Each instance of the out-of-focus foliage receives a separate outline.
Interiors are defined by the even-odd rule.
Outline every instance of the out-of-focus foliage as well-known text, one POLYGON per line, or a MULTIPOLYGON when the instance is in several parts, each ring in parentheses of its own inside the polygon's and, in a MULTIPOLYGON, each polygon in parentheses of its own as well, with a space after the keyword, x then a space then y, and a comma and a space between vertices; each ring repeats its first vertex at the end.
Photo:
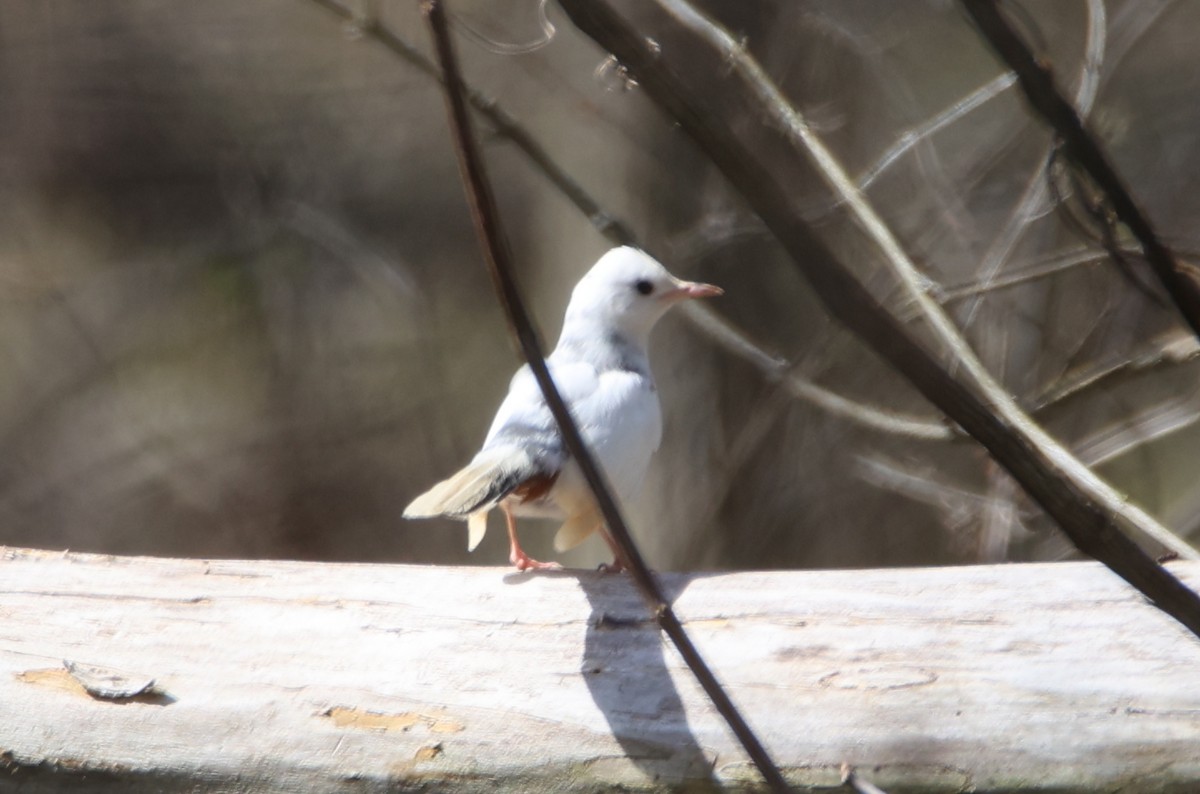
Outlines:
MULTIPOLYGON (((131 553, 497 563, 507 554, 501 531, 468 557, 460 524, 401 520, 406 501, 473 455, 517 362, 478 256, 447 138, 440 88, 423 73, 313 0, 100 3, 50 0, 0 9, 0 543, 131 553)), ((813 124, 926 271, 933 289, 983 359, 1034 415, 1111 481, 1183 534, 1200 535, 1200 490, 1193 461, 1200 415, 1197 360, 1173 313, 1134 285, 1151 281, 1136 254, 1114 265, 1077 181, 1050 157, 1052 140, 953 3, 711 2, 704 7, 740 36, 813 124)), ((679 315, 659 328, 652 351, 667 419, 663 447, 631 521, 656 567, 853 566, 1062 557, 1069 549, 1005 475, 970 440, 929 441, 868 429, 799 400, 679 315)), ((556 32, 542 47, 538 0, 459 1, 453 5, 467 77, 520 121, 552 157, 678 273, 723 284, 728 294, 713 307, 764 345, 787 354, 797 373, 862 404, 936 421, 921 397, 827 318, 760 225, 683 134, 550 6, 556 32)), ((1096 1, 1028 4, 1017 18, 1093 126, 1164 237, 1193 262, 1200 149, 1199 5, 1096 1)), ((512 144, 484 129, 487 154, 526 292, 551 342, 571 285, 609 244, 512 144)), ((828 240, 872 282, 875 256, 819 183, 795 185, 828 240)), ((415 3, 382 2, 379 24, 428 51, 415 3)), ((549 527, 528 526, 529 551, 549 555, 549 527)), ((605 556, 598 542, 569 559, 587 565, 605 556)))

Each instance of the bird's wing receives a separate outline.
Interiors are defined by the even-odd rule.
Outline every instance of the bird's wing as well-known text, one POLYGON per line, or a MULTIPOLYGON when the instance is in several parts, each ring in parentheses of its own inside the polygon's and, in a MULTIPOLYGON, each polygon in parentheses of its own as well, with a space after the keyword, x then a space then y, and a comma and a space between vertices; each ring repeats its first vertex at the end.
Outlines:
MULTIPOLYGON (((551 414, 532 374, 526 365, 514 376, 507 396, 500 407, 482 449, 468 465, 414 500, 403 512, 406 517, 430 517, 440 515, 462 518, 488 510, 509 494, 524 485, 536 492, 543 492, 556 477, 566 459, 567 454, 551 414)), ((558 389, 568 404, 574 406, 584 402, 596 391, 599 380, 594 366, 579 362, 551 362, 551 371, 558 389)))
MULTIPOLYGON (((514 446, 526 449, 534 460, 541 465, 542 473, 556 473, 568 455, 554 419, 532 372, 526 365, 519 370, 511 381, 509 393, 499 408, 483 446, 484 450, 514 446)), ((593 365, 579 361, 557 361, 552 357, 548 362, 551 375, 561 396, 577 417, 596 394, 600 385, 599 373, 593 365)))

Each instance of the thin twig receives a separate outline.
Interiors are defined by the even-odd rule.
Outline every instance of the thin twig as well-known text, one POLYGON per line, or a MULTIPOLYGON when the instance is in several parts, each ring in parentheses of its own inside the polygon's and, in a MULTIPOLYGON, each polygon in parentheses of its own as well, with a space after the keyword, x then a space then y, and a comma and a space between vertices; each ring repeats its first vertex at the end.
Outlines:
POLYGON ((896 142, 878 158, 874 164, 857 178, 856 183, 861 190, 866 190, 898 159, 921 142, 930 138, 940 130, 956 122, 974 110, 990 101, 1011 87, 1016 81, 1012 75, 1005 74, 993 79, 967 96, 953 103, 947 108, 921 124, 903 131, 896 142))
POLYGON ((1087 369, 1078 371, 1069 371, 1045 392, 1028 399, 1033 411, 1039 412, 1099 385, 1101 391, 1105 388, 1101 382, 1119 375, 1126 375, 1161 366, 1176 366, 1190 362, 1200 357, 1200 342, 1183 328, 1177 328, 1150 340, 1150 349, 1133 357, 1113 362, 1102 362, 1087 369))
POLYGON ((1169 400, 1148 410, 1142 411, 1135 417, 1121 424, 1104 429, 1079 442, 1079 456, 1093 466, 1101 465, 1119 457, 1129 454, 1141 446, 1152 443, 1193 426, 1200 421, 1200 408, 1194 392, 1193 394, 1169 400))
POLYGON ((791 395, 822 409, 830 414, 868 428, 916 440, 929 441, 947 441, 962 436, 950 422, 919 419, 854 401, 821 386, 795 372, 793 364, 781 356, 773 355, 754 342, 715 311, 698 304, 686 304, 681 308, 696 327, 724 349, 756 367, 768 380, 776 381, 791 395))
MULTIPOLYGON (((1010 268, 1004 275, 986 281, 976 280, 956 285, 938 287, 936 297, 938 302, 944 305, 977 295, 1004 290, 1047 278, 1078 267, 1092 266, 1104 262, 1105 253, 1088 249, 1079 249, 1072 251, 1060 252, 1020 268, 1010 268)), ((913 319, 910 315, 904 319, 913 319)))
POLYGON ((449 35, 444 3, 439 0, 424 0, 421 8, 429 23, 444 76, 445 93, 453 139, 476 231, 499 298, 515 336, 569 450, 590 487, 607 526, 608 531, 661 629, 669 638, 772 789, 783 792, 789 789, 780 771, 692 643, 653 574, 646 565, 626 525, 604 475, 584 441, 554 383, 544 359, 542 348, 513 278, 509 251, 502 233, 489 180, 471 130, 471 120, 464 100, 462 80, 449 35))
POLYGON ((1176 307, 1196 335, 1200 338, 1200 286, 1180 264, 1171 251, 1158 237, 1149 221, 1142 212, 1096 140, 1083 121, 1056 86, 1049 66, 1037 59, 1004 18, 993 0, 961 0, 963 6, 994 50, 1015 73, 1028 101, 1064 142, 1068 156, 1079 165, 1106 194, 1117 216, 1130 230, 1142 246, 1146 258, 1176 307))
POLYGON ((935 301, 924 292, 914 264, 841 167, 742 44, 684 0, 639 0, 636 26, 612 7, 612 0, 560 0, 573 22, 622 62, 644 90, 692 136, 770 228, 830 312, 906 376, 919 391, 983 444, 1057 523, 1081 551, 1101 561, 1200 637, 1200 597, 1160 565, 1121 530, 1127 525, 1193 556, 1196 552, 1144 513, 1134 508, 1023 413, 1012 398, 987 372, 935 301), (921 306, 924 323, 936 333, 941 355, 949 355, 962 374, 953 374, 865 288, 797 214, 794 184, 809 169, 805 160, 814 163, 900 278, 912 301, 921 306))

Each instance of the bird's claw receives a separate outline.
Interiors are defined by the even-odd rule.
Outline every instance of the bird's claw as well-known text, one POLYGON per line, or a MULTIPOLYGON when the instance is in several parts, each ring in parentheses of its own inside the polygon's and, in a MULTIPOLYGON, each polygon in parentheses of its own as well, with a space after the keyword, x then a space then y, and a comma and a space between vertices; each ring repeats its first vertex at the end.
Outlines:
POLYGON ((562 566, 556 562, 544 562, 533 559, 523 552, 515 552, 510 555, 510 560, 519 572, 523 572, 529 570, 537 571, 542 570, 561 570, 562 566))
POLYGON ((622 572, 624 569, 624 565, 619 560, 615 559, 612 563, 600 563, 597 568, 597 571, 602 574, 614 574, 622 572))

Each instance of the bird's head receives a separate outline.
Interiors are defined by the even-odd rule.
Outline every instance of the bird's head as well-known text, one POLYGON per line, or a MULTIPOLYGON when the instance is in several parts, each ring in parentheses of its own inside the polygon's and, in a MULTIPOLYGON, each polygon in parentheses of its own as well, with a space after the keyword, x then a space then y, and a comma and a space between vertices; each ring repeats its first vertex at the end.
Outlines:
POLYGON ((573 327, 590 333, 615 332, 634 342, 644 345, 654 324, 673 306, 685 300, 720 295, 723 290, 712 285, 680 280, 667 271, 660 263, 646 253, 632 247, 625 246, 612 249, 602 256, 575 287, 568 306, 564 323, 564 335, 573 327))

